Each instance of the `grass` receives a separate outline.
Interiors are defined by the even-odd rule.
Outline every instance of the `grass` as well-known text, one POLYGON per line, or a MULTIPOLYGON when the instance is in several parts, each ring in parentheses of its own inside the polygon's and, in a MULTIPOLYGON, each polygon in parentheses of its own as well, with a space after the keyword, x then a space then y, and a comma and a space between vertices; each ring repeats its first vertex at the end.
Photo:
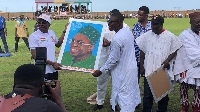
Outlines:
MULTIPOLYGON (((97 82, 95 78, 90 74, 88 74, 80 72, 64 71, 60 71, 59 74, 59 80, 61 81, 62 93, 63 102, 67 108, 68 112, 92 112, 92 109, 93 105, 91 105, 86 102, 86 98, 93 94, 96 90, 96 86, 97 82)), ((7 41, 10 51, 11 52, 13 56, 9 57, 0 57, 0 64, 0 94, 6 94, 12 91, 13 79, 13 74, 16 68, 21 65, 27 63, 31 63, 32 61, 30 58, 30 53, 27 49, 24 42, 20 39, 18 52, 14 54, 14 27, 15 21, 7 21, 7 25, 8 31, 7 41)), ((180 32, 189 27, 190 27, 188 18, 166 18, 165 21, 164 28, 170 31, 176 35, 179 36, 180 32)), ((180 111, 179 89, 179 85, 177 84, 174 88, 174 90, 170 93, 169 97, 170 97, 168 109, 168 112, 175 112, 180 111)), ((54 30, 58 38, 60 36, 64 28, 64 25, 69 21, 67 20, 53 20, 50 29, 54 30)), ((111 90, 111 84, 109 83, 107 92, 106 96, 106 100, 103 109, 98 112, 109 112, 110 110, 110 106, 109 102, 111 90)), ((132 29, 132 25, 137 22, 137 19, 126 19, 125 21, 132 29)), ((35 21, 31 20, 33 21, 27 21, 28 26, 29 28, 29 32, 32 33, 33 31, 33 27, 35 23, 35 21)), ((141 97, 143 96, 143 78, 140 79, 141 97)), ((156 111, 157 107, 157 106, 156 102, 155 104, 154 102, 153 111, 156 111)), ((136 110, 136 112, 140 112, 142 111, 142 107, 141 105, 140 109, 136 110)), ((0 44, 3 48, 3 45, 0 41, 0 44)), ((105 20, 97 20, 100 21, 107 21, 105 20)), ((59 49, 55 50, 59 51, 59 49)))

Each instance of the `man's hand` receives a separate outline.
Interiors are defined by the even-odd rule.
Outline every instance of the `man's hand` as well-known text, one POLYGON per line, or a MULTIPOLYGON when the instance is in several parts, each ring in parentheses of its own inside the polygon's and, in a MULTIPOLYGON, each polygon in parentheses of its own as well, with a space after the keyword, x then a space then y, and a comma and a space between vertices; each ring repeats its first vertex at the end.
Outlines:
POLYGON ((53 65, 52 65, 55 70, 60 70, 62 68, 60 68, 62 65, 58 63, 54 62, 53 65))
POLYGON ((54 84, 55 82, 55 87, 54 88, 48 83, 45 84, 49 87, 47 88, 49 88, 51 97, 53 101, 60 100, 61 100, 61 91, 60 82, 57 80, 53 80, 54 84))
POLYGON ((100 75, 103 73, 99 70, 97 70, 93 73, 91 74, 95 77, 101 76, 100 75))
POLYGON ((163 65, 163 69, 171 67, 170 66, 168 62, 169 61, 165 61, 161 64, 163 65))
POLYGON ((110 45, 110 41, 106 40, 108 39, 103 38, 103 47, 111 46, 110 45))
POLYGON ((67 112, 67 111, 62 101, 61 95, 61 91, 60 82, 57 80, 53 80, 55 84, 55 87, 54 88, 52 87, 51 86, 49 83, 46 84, 48 87, 50 91, 51 100, 57 104, 62 110, 62 112, 67 112))

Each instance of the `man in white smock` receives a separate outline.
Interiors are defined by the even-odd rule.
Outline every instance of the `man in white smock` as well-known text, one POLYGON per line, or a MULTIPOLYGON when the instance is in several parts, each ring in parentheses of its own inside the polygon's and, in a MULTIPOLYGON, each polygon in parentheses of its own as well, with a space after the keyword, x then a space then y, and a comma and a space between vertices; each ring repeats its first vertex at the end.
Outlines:
MULTIPOLYGON (((94 111, 99 110, 103 108, 104 101, 105 99, 106 91, 108 83, 109 76, 110 76, 109 72, 107 73, 100 75, 102 76, 97 77, 97 95, 96 99, 97 103, 94 107, 93 109, 94 111)), ((101 50, 99 65, 98 64, 99 68, 103 66, 107 60, 110 52, 110 44, 112 40, 112 38, 115 34, 115 31, 111 31, 110 32, 109 27, 107 24, 106 29, 104 36, 103 46, 101 50)), ((120 11, 116 9, 112 9, 114 10, 110 11, 110 16, 113 13, 119 12, 120 11)), ((123 23, 123 27, 127 28, 131 29, 130 28, 127 24, 123 23)), ((116 108, 117 110, 117 107, 116 108)))
POLYGON ((188 91, 189 89, 193 89, 194 92, 192 106, 192 112, 199 112, 200 110, 200 94, 199 90, 200 84, 200 65, 199 67, 200 61, 200 12, 196 12, 189 14, 189 15, 191 27, 185 30, 180 34, 178 38, 182 42, 183 46, 177 53, 177 56, 175 62, 174 69, 175 79, 180 81, 180 86, 181 112, 188 112, 189 108, 189 104, 188 91))
POLYGON ((123 28, 123 22, 124 18, 122 14, 120 13, 113 13, 110 18, 108 22, 109 30, 111 31, 115 31, 116 33, 112 39, 112 41, 110 47, 110 53, 108 59, 104 65, 99 69, 101 70, 96 70, 93 74, 93 76, 97 77, 103 74, 110 72, 112 77, 112 97, 111 95, 112 103, 112 108, 115 112, 115 106, 118 102, 120 108, 120 112, 133 112, 135 111, 135 107, 141 102, 140 93, 138 82, 137 65, 137 64, 135 56, 135 49, 133 46, 134 38, 132 32, 127 28, 123 28))

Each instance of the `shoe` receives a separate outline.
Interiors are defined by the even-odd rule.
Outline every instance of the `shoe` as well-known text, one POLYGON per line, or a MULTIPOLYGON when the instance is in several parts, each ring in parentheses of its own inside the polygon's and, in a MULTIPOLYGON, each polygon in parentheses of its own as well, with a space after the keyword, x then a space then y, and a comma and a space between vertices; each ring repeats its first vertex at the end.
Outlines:
MULTIPOLYGON (((119 110, 116 104, 115 109, 115 111, 118 111, 119 110)), ((110 106, 112 111, 114 112, 113 108, 112 110, 112 105, 110 106)))
POLYGON ((103 108, 103 105, 100 105, 96 104, 93 109, 95 111, 99 110, 103 108))

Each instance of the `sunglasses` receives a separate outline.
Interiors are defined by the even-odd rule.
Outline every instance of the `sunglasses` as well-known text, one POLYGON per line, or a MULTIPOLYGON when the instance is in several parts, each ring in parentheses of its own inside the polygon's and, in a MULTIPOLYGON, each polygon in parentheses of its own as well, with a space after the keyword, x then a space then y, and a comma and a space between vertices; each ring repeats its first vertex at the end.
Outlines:
POLYGON ((68 41, 71 43, 69 44, 76 43, 80 46, 87 45, 92 45, 90 44, 86 44, 81 40, 70 39, 72 40, 68 41))
POLYGON ((109 20, 107 21, 108 23, 119 22, 117 20, 109 20))

